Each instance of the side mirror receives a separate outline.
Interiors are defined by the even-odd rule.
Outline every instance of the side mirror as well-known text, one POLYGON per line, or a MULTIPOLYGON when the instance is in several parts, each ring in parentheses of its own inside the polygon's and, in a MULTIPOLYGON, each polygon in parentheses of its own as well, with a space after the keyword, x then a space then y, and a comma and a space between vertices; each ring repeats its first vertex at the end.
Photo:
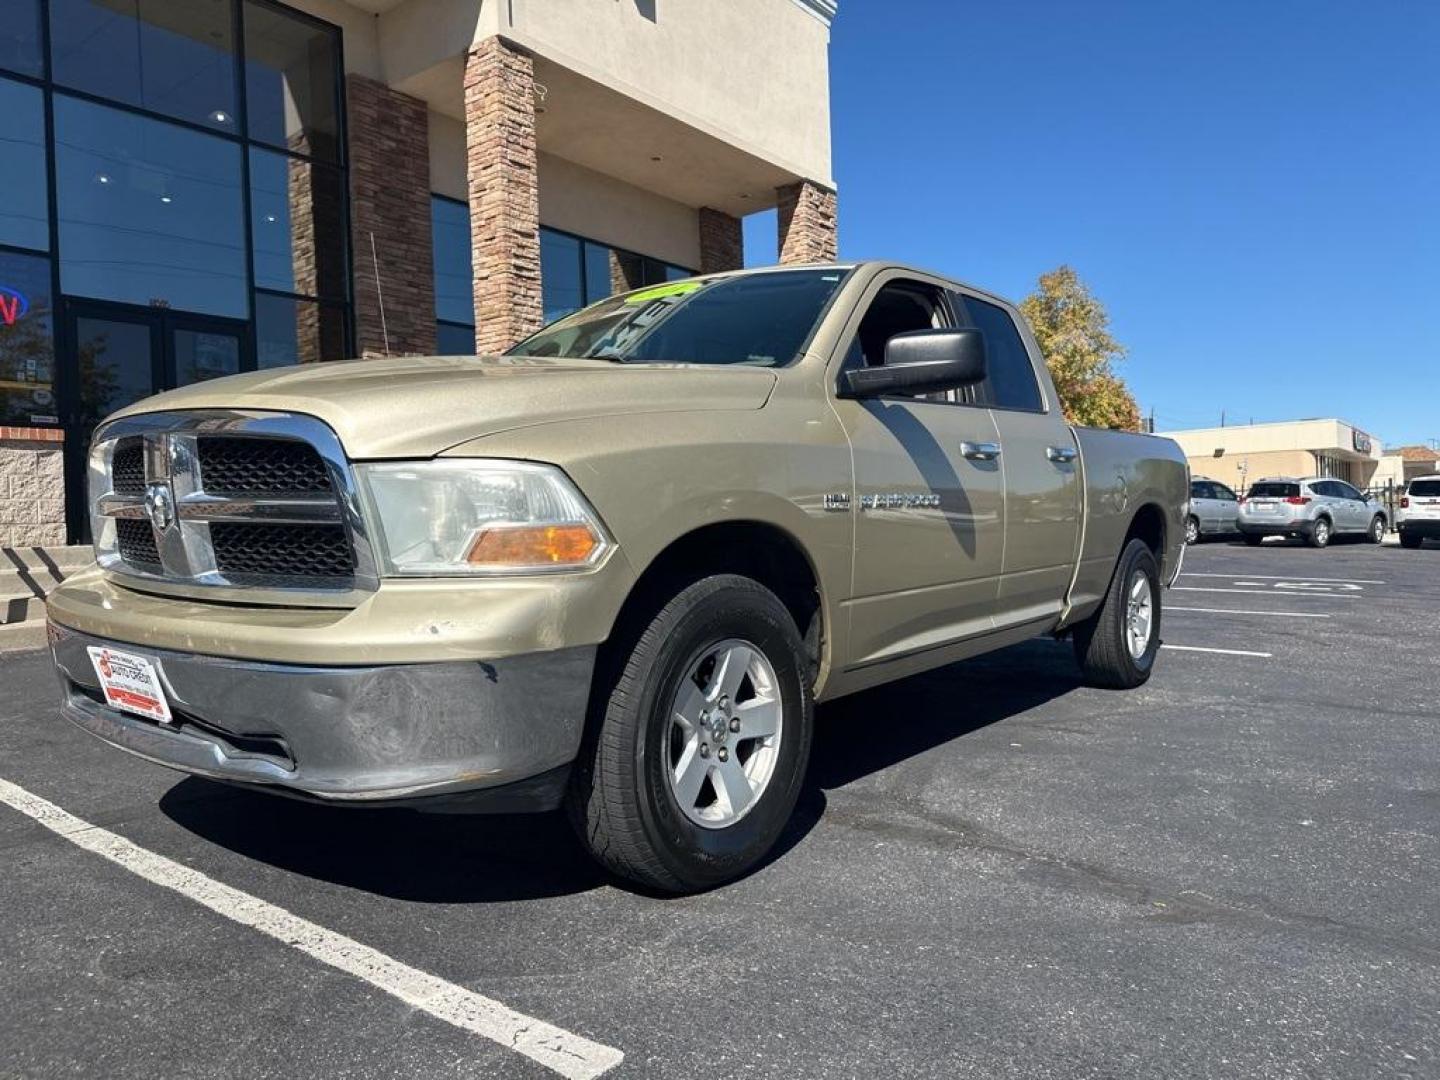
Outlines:
POLYGON ((867 398, 888 395, 918 395, 937 392, 982 382, 987 374, 985 343, 981 332, 974 328, 917 330, 898 334, 887 340, 883 366, 852 369, 842 374, 838 396, 849 398, 867 398))

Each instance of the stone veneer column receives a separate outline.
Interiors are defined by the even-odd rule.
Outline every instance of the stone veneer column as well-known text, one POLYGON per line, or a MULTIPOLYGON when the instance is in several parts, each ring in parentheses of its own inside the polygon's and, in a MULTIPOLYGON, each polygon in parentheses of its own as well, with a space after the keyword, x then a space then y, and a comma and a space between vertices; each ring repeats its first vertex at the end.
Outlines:
POLYGON ((740 219, 724 212, 707 206, 698 209, 698 221, 700 260, 699 272, 708 273, 741 269, 743 265, 743 231, 740 219))
POLYGON ((66 541, 62 448, 64 436, 59 429, 0 426, 0 547, 63 545, 66 541))
POLYGON ((475 45, 467 57, 464 86, 465 93, 468 190, 470 208, 477 352, 499 353, 540 327, 543 320, 541 281, 534 75, 532 58, 498 37, 490 37, 475 45))
POLYGON ((357 354, 427 354, 436 351, 436 333, 427 104, 376 81, 350 74, 347 83, 352 238, 351 251, 354 272, 357 354))
POLYGON ((837 256, 837 197, 834 191, 808 180, 778 188, 778 239, 779 261, 783 264, 825 262, 834 261, 837 256))

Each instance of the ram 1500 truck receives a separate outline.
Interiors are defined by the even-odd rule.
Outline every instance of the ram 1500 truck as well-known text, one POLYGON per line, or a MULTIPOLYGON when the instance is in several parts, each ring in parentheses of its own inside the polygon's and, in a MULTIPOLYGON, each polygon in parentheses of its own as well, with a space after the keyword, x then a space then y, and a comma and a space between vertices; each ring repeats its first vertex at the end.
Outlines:
POLYGON ((334 804, 501 810, 567 808, 585 845, 611 870, 662 891, 705 889, 745 873, 771 848, 797 801, 811 748, 814 704, 1041 635, 1069 635, 1087 678, 1105 687, 1132 688, 1149 678, 1159 647, 1161 591, 1180 571, 1188 489, 1186 461, 1172 441, 1068 426, 1030 330, 1011 304, 973 288, 897 264, 865 263, 718 273, 610 297, 550 325, 500 357, 380 359, 251 372, 162 394, 121 411, 96 429, 88 472, 97 566, 71 577, 49 597, 50 640, 67 718, 116 747, 185 772, 334 804))

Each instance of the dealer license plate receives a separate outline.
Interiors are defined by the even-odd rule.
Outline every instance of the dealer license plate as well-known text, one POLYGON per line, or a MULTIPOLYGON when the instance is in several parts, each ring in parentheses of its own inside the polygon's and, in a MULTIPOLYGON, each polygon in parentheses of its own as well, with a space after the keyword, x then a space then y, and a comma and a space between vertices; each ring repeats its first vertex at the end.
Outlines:
POLYGON ((171 712, 154 665, 147 658, 104 647, 90 646, 87 650, 103 691, 107 704, 114 708, 142 716, 163 723, 172 723, 171 712))

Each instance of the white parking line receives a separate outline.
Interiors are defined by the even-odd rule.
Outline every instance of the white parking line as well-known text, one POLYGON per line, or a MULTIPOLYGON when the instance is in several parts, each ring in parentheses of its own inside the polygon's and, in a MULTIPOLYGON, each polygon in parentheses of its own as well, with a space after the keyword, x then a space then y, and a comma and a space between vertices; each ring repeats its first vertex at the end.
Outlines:
POLYGON ((1355 595, 1324 592, 1315 592, 1296 590, 1288 590, 1280 593, 1270 589, 1254 589, 1181 586, 1172 586, 1172 591, 1185 591, 1276 596, 1283 596, 1287 599, 1300 596, 1330 599, 1357 599, 1355 595))
POLYGON ((1268 652, 1214 648, 1166 644, 1162 644, 1161 648, 1168 650, 1260 658, 1273 658, 1273 654, 1268 652))
POLYGON ((1182 577, 1236 578, 1271 580, 1286 580, 1331 583, 1346 583, 1368 585, 1385 585, 1384 581, 1361 579, 1345 579, 1284 575, 1258 575, 1245 573, 1237 574, 1229 574, 1210 572, 1182 572, 1182 577))
POLYGON ((501 1003, 393 959, 379 951, 299 917, 279 907, 224 884, 84 820, 6 780, 0 778, 0 800, 79 847, 99 855, 153 883, 172 890, 237 923, 251 927, 330 966, 350 974, 443 1021, 514 1050, 570 1080, 586 1080, 600 1076, 624 1060, 620 1050, 594 1042, 515 1011, 501 1003))
POLYGON ((1166 605, 1162 608, 1166 612, 1182 611, 1187 612, 1214 613, 1237 615, 1327 619, 1331 618, 1330 614, 1324 613, 1277 612, 1239 609, 1222 609, 1203 607, 1193 607, 1166 605))

